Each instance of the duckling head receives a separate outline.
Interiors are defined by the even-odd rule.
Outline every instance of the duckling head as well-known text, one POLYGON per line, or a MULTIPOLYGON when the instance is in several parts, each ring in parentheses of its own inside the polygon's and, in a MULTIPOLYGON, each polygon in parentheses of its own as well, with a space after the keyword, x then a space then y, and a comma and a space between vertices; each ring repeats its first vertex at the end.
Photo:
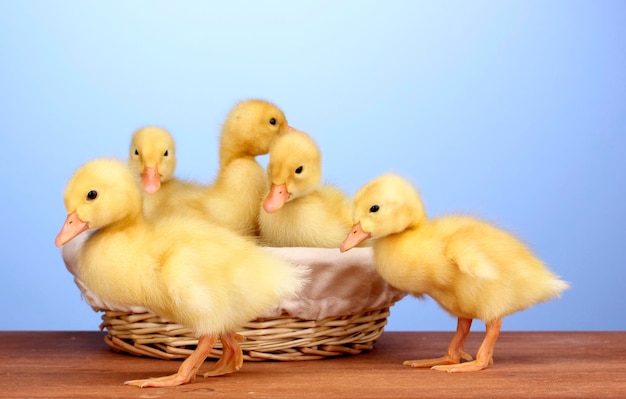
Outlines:
POLYGON ((369 238, 375 239, 398 233, 419 225, 427 218, 420 195, 410 183, 400 176, 393 174, 386 174, 371 181, 358 190, 354 197, 353 204, 353 219, 354 225, 347 237, 341 245, 341 251, 345 252, 369 238))
POLYGON ((129 166, 135 175, 140 176, 141 184, 144 189, 147 193, 153 193, 159 190, 161 183, 171 179, 173 176, 176 165, 175 146, 174 139, 167 130, 158 127, 151 126, 138 129, 133 135, 131 142, 129 154, 129 166))
POLYGON ((90 161, 77 169, 66 186, 64 193, 64 201, 68 216, 61 230, 55 239, 55 243, 58 247, 63 245, 85 230, 92 228, 98 228, 141 215, 142 197, 132 175, 125 164, 118 160, 102 158, 90 161))
POLYGON ((238 103, 228 113, 222 128, 220 143, 220 162, 222 166, 230 162, 233 158, 245 156, 256 156, 268 153, 270 144, 274 137, 281 135, 290 130, 287 120, 282 110, 275 105, 267 101, 258 99, 249 99, 238 103))
POLYGON ((292 129, 288 134, 276 137, 271 143, 269 160, 267 169, 269 181, 271 185, 269 193, 263 202, 263 207, 266 212, 271 213, 277 211, 288 201, 307 195, 316 189, 321 183, 322 178, 321 161, 321 153, 317 145, 308 134, 292 129))

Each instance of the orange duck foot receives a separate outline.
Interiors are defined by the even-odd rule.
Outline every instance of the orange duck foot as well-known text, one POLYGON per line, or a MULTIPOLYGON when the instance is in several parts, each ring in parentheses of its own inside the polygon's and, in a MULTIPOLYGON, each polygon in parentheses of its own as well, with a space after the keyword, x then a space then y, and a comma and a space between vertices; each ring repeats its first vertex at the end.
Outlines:
POLYGON ((472 361, 473 357, 464 351, 464 344, 471 327, 472 319, 464 318, 458 318, 457 327, 455 334, 449 345, 447 355, 438 358, 415 360, 406 360, 402 365, 418 368, 430 368, 434 366, 459 364, 460 360, 472 361))
POLYGON ((212 349, 217 340, 217 336, 205 336, 200 336, 196 349, 188 358, 184 360, 176 374, 162 377, 138 380, 125 381, 125 384, 137 386, 142 388, 147 387, 172 387, 188 383, 194 381, 198 370, 212 349))
POLYGON ((446 365, 437 365, 432 367, 433 370, 449 372, 450 373, 469 372, 482 370, 493 364, 493 359, 489 358, 488 360, 476 360, 463 363, 452 364, 446 365))
POLYGON ((204 372, 197 373, 203 377, 218 376, 238 371, 243 366, 243 354, 241 348, 237 342, 245 340, 244 336, 234 333, 229 333, 219 336, 222 343, 223 351, 222 355, 218 362, 211 368, 204 372))
POLYGON ((432 367, 433 370, 451 372, 449 373, 469 372, 482 370, 493 364, 493 350, 501 329, 502 321, 501 319, 496 319, 486 323, 486 335, 477 353, 476 360, 460 364, 437 365, 432 367))
POLYGON ((417 368, 431 368, 442 365, 452 365, 459 364, 459 360, 462 359, 468 361, 472 361, 473 357, 469 354, 463 351, 460 355, 460 358, 455 356, 454 358, 448 355, 437 358, 428 359, 410 360, 404 361, 402 365, 417 368))
POLYGON ((182 385, 191 382, 195 381, 195 374, 189 375, 184 375, 177 373, 172 375, 163 377, 126 381, 125 384, 128 385, 132 385, 137 386, 141 388, 152 387, 172 387, 182 385))

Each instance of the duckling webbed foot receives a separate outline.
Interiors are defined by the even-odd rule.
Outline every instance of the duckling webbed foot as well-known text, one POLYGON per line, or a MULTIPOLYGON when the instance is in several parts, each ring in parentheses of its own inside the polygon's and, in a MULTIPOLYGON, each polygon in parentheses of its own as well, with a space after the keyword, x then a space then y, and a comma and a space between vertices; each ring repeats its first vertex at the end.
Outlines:
POLYGON ((137 386, 141 388, 152 387, 171 387, 185 384, 191 382, 195 381, 195 373, 190 376, 177 373, 172 375, 161 377, 152 378, 137 380, 131 380, 124 383, 126 385, 132 385, 137 386))
POLYGON ((186 359, 182 363, 177 373, 167 376, 154 378, 126 381, 125 384, 137 386, 142 388, 147 387, 171 387, 193 382, 195 378, 197 371, 200 367, 210 352, 217 340, 217 336, 203 336, 199 338, 196 350, 186 359))
POLYGON ((470 330, 472 319, 463 318, 459 318, 457 324, 457 330, 449 346, 447 354, 441 357, 437 358, 414 360, 408 360, 403 362, 403 365, 418 368, 433 368, 446 365, 458 365, 462 359, 467 361, 471 361, 474 359, 471 355, 464 351, 464 342, 470 330))
POLYGON ((215 365, 215 366, 204 372, 199 372, 198 374, 204 377, 217 376, 235 372, 242 368, 243 362, 243 355, 242 350, 237 341, 245 341, 245 336, 230 332, 219 336, 222 343, 223 351, 222 356, 215 365))
POLYGON ((448 355, 443 356, 438 358, 422 359, 416 360, 407 360, 403 362, 403 366, 408 366, 416 368, 434 368, 444 365, 458 365, 461 359, 468 361, 473 361, 473 357, 469 354, 465 352, 461 352, 460 356, 456 356, 453 358, 448 355))
POLYGON ((477 371, 485 369, 489 365, 493 364, 493 358, 485 359, 478 359, 471 361, 463 363, 450 364, 442 365, 435 365, 430 369, 440 371, 445 371, 450 373, 463 372, 477 371))
POLYGON ((478 371, 484 369, 493 364, 493 350, 501 329, 502 319, 497 319, 486 324, 486 335, 476 356, 476 360, 461 364, 441 365, 432 367, 433 370, 451 372, 449 373, 478 371))

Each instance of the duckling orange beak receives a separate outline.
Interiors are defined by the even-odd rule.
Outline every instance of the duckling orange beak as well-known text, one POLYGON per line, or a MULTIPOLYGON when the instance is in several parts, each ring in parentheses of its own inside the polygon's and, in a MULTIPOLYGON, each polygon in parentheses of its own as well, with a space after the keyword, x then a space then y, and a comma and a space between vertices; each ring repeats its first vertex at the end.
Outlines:
POLYGON ((350 232, 346 238, 342 243, 339 250, 343 253, 358 245, 367 239, 371 238, 371 233, 365 232, 362 228, 360 222, 357 222, 352 228, 350 232))
POLYGON ((266 212, 272 213, 280 209, 289 198, 289 193, 285 184, 280 185, 272 184, 270 191, 263 202, 263 207, 266 212))
POLYGON ((160 176, 158 172, 157 167, 148 167, 146 166, 143 171, 141 175, 141 182, 143 187, 146 192, 151 194, 159 190, 161 183, 160 176))
POLYGON ((66 220, 61 230, 56 237, 55 241, 55 245, 59 247, 65 244, 82 232, 89 229, 88 223, 81 220, 75 212, 67 215, 66 220))

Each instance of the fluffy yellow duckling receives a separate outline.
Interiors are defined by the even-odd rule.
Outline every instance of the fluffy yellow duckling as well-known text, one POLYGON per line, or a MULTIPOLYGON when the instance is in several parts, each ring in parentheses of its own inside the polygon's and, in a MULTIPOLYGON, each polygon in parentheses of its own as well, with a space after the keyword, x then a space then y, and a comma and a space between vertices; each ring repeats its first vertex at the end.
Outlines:
POLYGON ((174 386, 193 381, 197 372, 219 336, 224 347, 223 357, 204 376, 217 375, 237 371, 242 365, 242 352, 236 341, 239 337, 234 332, 243 323, 259 316, 273 307, 284 297, 295 294, 304 283, 305 271, 276 257, 230 230, 188 217, 168 216, 151 221, 143 218, 141 193, 132 174, 122 162, 108 159, 98 159, 87 163, 76 171, 68 183, 64 193, 64 200, 68 214, 66 222, 56 238, 57 247, 63 245, 83 231, 92 228, 97 229, 86 240, 77 256, 77 272, 84 284, 105 302, 121 306, 142 306, 165 318, 182 324, 193 330, 199 337, 197 349, 182 363, 177 373, 166 377, 129 381, 125 383, 142 387, 153 386, 174 386))
POLYGON ((398 289, 405 290, 418 297, 424 294, 431 296, 447 311, 458 318, 457 330, 446 355, 441 358, 405 361, 404 365, 415 367, 426 367, 449 372, 462 372, 480 370, 492 363, 493 349, 499 334, 503 317, 560 295, 569 285, 551 272, 515 237, 487 223, 465 216, 449 216, 427 220, 420 195, 405 179, 389 173, 373 180, 358 191, 354 199, 354 226, 341 247, 342 252, 369 238, 375 238, 373 247, 376 267, 383 278, 398 289), (486 335, 474 361, 464 350, 464 343, 474 317, 486 322, 486 335), (462 358, 470 361, 460 364, 462 358))
POLYGON ((352 202, 338 189, 329 185, 321 185, 322 176, 321 165, 321 153, 317 145, 309 135, 303 132, 293 130, 288 134, 275 138, 270 147, 268 171, 270 190, 263 202, 263 210, 259 215, 260 235, 263 243, 271 246, 286 247, 315 247, 338 248, 348 232, 352 224, 350 212, 352 202))
POLYGON ((141 184, 146 192, 151 194, 157 191, 161 188, 162 183, 169 181, 173 177, 176 166, 175 143, 169 132, 159 127, 153 126, 149 126, 137 130, 133 135, 130 146, 129 163, 129 167, 136 173, 140 175, 141 184))
POLYGON ((144 191, 143 200, 143 207, 145 216, 151 218, 174 213, 188 213, 192 216, 202 218, 207 216, 205 209, 204 200, 205 187, 195 183, 178 179, 174 175, 177 160, 175 142, 171 134, 165 129, 154 126, 149 126, 136 130, 132 137, 129 153, 128 163, 131 170, 139 179, 144 191))
POLYGON ((241 101, 233 107, 227 115, 221 131, 219 152, 220 168, 217 176, 210 190, 211 201, 207 209, 211 218, 221 225, 230 226, 243 234, 255 236, 259 234, 258 227, 259 207, 266 189, 266 175, 264 169, 254 157, 268 153, 270 144, 274 138, 287 132, 291 129, 282 110, 270 102, 257 99, 241 101))

